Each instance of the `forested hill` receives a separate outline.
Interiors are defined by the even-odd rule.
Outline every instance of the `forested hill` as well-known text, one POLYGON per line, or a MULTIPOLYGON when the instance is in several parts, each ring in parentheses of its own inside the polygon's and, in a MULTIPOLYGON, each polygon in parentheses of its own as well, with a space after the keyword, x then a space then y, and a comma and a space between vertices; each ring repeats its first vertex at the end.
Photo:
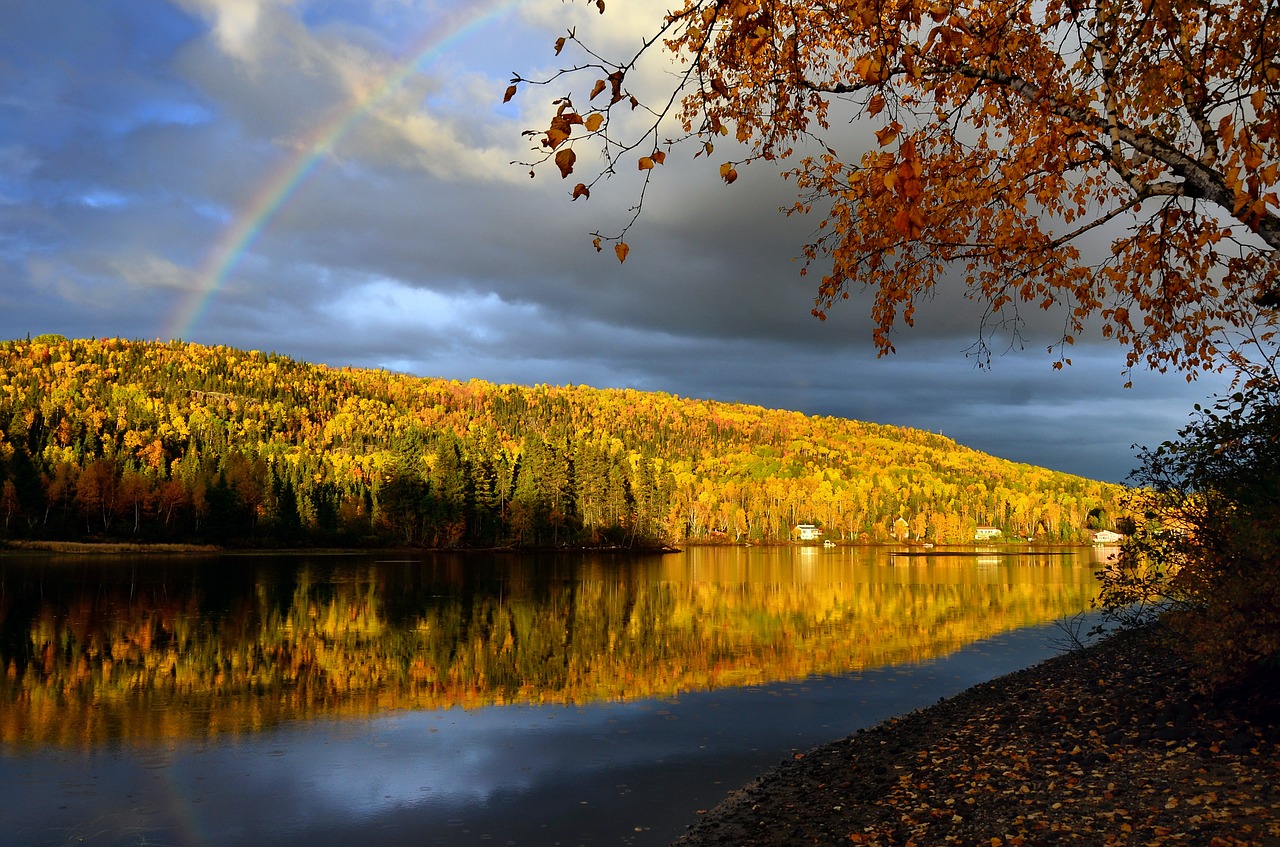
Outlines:
POLYGON ((433 546, 557 545, 788 540, 797 524, 814 524, 835 540, 877 541, 904 534, 945 543, 971 541, 979 524, 1046 541, 1078 541, 1116 516, 1117 486, 993 458, 928 432, 631 390, 499 385, 311 365, 278 355, 219 346, 45 337, 0 344, 0 538, 110 538, 247 544, 403 544, 433 546))

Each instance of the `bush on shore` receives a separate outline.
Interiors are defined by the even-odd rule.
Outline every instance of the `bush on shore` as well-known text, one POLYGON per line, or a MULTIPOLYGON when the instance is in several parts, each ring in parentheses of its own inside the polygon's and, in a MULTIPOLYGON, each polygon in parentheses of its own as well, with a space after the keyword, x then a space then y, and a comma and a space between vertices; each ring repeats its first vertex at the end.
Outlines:
POLYGON ((1192 423, 1180 431, 1177 439, 1140 453, 1141 466, 1130 476, 1138 483, 1130 507, 1136 523, 1119 556, 1099 573, 1103 585, 1099 603, 1110 618, 1124 625, 1137 625, 1159 617, 1171 648, 1187 660, 1198 687, 1208 691, 1263 689, 1280 681, 1280 380, 1273 378, 1252 380, 1243 389, 1205 408, 1197 405, 1192 423))

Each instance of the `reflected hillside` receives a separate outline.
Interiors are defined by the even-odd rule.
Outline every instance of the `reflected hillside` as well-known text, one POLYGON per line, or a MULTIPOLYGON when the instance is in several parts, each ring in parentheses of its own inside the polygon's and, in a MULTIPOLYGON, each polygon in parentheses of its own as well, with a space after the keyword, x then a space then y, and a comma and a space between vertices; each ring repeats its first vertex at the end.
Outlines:
POLYGON ((0 598, 0 739, 90 746, 114 739, 189 737, 254 730, 283 720, 513 703, 567 703, 671 696, 685 691, 765 682, 929 659, 986 636, 1074 613, 1086 607, 1094 592, 1092 569, 1060 556, 1003 558, 995 565, 930 562, 786 550, 749 556, 731 548, 644 560, 469 557, 381 563, 362 558, 281 559, 262 557, 133 562, 4 560, 0 598))

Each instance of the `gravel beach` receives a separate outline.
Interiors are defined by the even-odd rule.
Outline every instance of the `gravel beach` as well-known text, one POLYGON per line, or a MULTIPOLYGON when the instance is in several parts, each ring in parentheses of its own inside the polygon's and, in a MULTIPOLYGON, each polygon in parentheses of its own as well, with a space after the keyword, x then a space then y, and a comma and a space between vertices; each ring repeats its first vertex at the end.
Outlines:
POLYGON ((888 721, 785 762, 703 814, 675 844, 684 847, 771 845, 880 845, 884 847, 951 845, 1168 845, 1280 847, 1280 699, 1273 690, 1247 701, 1205 698, 1191 690, 1185 668, 1148 633, 1126 633, 977 686, 931 707, 888 721))

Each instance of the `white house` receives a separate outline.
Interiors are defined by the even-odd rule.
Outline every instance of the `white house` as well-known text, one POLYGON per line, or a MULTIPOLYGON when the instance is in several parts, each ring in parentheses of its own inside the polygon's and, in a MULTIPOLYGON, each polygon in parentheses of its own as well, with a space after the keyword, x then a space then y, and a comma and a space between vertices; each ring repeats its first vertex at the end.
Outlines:
POLYGON ((974 541, 987 541, 1002 537, 1002 531, 998 528, 987 526, 978 526, 975 531, 974 541))
POLYGON ((1124 536, 1118 533, 1108 530, 1103 530, 1092 533, 1091 539, 1093 544, 1103 546, 1112 546, 1116 545, 1123 540, 1124 536))
POLYGON ((821 536, 821 530, 817 526, 810 524, 802 524, 796 526, 794 531, 799 540, 804 541, 818 540, 821 536))

